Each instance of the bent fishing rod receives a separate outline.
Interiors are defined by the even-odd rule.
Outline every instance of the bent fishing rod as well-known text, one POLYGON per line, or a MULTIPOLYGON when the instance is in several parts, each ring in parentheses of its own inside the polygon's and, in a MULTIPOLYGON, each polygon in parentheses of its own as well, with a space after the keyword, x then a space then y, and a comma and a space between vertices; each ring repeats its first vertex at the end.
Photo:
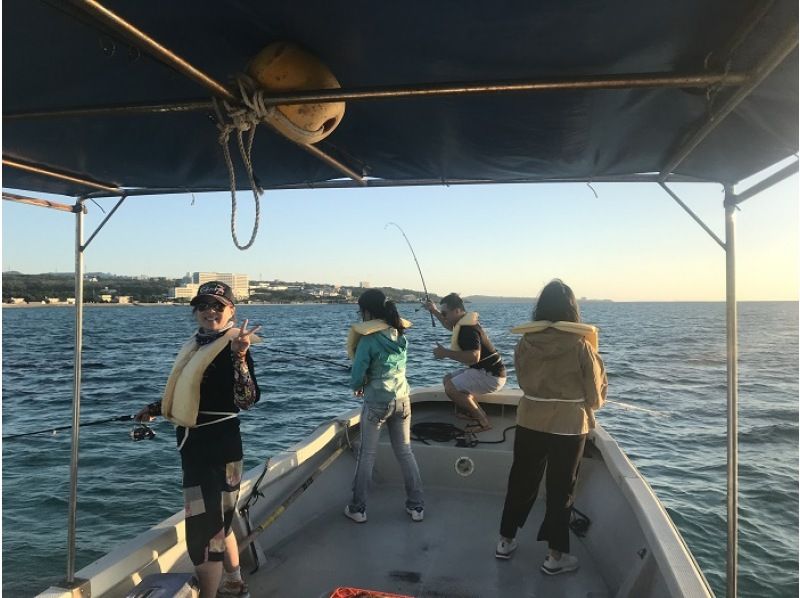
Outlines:
MULTIPOLYGON (((419 273, 425 294, 426 302, 430 300, 423 274, 414 250, 408 238, 402 228, 397 224, 393 222, 390 222, 385 225, 384 229, 391 225, 396 227, 402 234, 411 252, 419 273)), ((432 326, 435 328, 434 314, 429 312, 430 314, 432 326)))

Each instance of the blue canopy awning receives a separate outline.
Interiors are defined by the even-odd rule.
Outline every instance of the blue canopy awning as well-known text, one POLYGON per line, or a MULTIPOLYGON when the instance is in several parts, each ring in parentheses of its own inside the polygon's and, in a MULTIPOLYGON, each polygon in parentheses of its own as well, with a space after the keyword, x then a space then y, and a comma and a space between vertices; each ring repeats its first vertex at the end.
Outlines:
MULTIPOLYGON (((465 82, 572 79, 643 74, 751 74, 779 40, 794 37, 794 49, 673 172, 677 176, 733 184, 798 151, 798 101, 797 2, 792 0, 764 3, 741 0, 652 0, 647 2, 546 0, 489 4, 476 2, 339 3, 239 0, 221 3, 177 0, 155 4, 131 0, 105 0, 104 5, 216 80, 228 84, 265 45, 278 40, 295 41, 323 59, 346 89, 465 82)), ((679 148, 740 86, 555 90, 349 101, 342 124, 317 147, 357 172, 396 186, 420 182, 582 180, 601 180, 662 171, 679 148)), ((210 110, 24 117, 20 113, 61 111, 75 108, 179 103, 210 99, 210 91, 138 49, 135 44, 73 3, 42 0, 8 0, 3 3, 3 154, 6 158, 129 189, 178 190, 228 190, 230 182, 210 110)), ((264 187, 313 185, 341 178, 343 174, 265 127, 258 132, 253 153, 255 174, 264 187)), ((59 180, 15 168, 3 167, 3 187, 74 195, 95 190, 73 181, 59 180)), ((244 169, 236 172, 239 185, 247 187, 244 169)))

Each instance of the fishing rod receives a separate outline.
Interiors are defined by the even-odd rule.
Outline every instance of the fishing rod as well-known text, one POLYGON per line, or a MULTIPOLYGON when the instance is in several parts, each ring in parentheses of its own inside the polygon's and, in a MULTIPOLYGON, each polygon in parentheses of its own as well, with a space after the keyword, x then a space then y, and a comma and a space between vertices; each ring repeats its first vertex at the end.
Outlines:
POLYGON ((317 361, 330 364, 345 369, 349 371, 351 368, 351 366, 347 365, 331 360, 311 356, 291 351, 278 349, 271 347, 265 347, 266 349, 274 352, 287 354, 297 356, 305 359, 317 361))
MULTIPOLYGON (((72 425, 65 425, 26 433, 14 434, 2 436, 2 440, 13 439, 37 434, 46 433, 54 434, 59 431, 70 429, 72 429, 72 425)), ((134 415, 123 415, 105 419, 80 423, 78 427, 83 427, 121 421, 130 421, 134 419, 134 415)))
MULTIPOLYGON (((417 258, 413 248, 408 238, 402 228, 397 224, 393 222, 390 222, 385 225, 384 229, 391 225, 395 226, 401 233, 406 241, 411 252, 419 272, 425 294, 426 302, 430 300, 423 274, 417 258)), ((435 323, 433 313, 429 311, 432 325, 435 329, 435 323)))

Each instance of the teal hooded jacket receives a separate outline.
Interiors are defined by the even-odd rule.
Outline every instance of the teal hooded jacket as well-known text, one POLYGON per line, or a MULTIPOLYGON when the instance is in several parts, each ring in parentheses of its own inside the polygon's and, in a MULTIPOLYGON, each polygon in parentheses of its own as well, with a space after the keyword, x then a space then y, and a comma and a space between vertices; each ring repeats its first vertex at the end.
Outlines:
POLYGON ((387 404, 392 400, 409 396, 409 387, 405 374, 407 359, 407 349, 408 341, 404 335, 399 335, 395 328, 385 330, 364 336, 358 342, 352 365, 350 385, 353 390, 364 388, 364 401, 375 404, 387 404))

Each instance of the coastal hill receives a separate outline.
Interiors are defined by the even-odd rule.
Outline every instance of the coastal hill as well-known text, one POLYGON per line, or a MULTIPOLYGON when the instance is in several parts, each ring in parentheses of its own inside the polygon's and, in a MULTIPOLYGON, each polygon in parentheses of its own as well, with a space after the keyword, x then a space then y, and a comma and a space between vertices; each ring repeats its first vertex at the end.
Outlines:
MULTIPOLYGON (((98 272, 91 272, 84 275, 84 303, 117 302, 117 298, 125 296, 126 302, 139 303, 172 303, 189 302, 186 298, 178 300, 173 299, 173 290, 182 284, 182 280, 164 277, 129 276, 98 272)), ((261 281, 250 280, 250 303, 354 303, 365 288, 357 286, 333 285, 326 283, 290 282, 286 281, 263 281, 268 286, 264 286, 261 281)), ((5 271, 2 278, 2 301, 9 304, 13 298, 20 302, 38 304, 45 302, 63 303, 74 300, 74 273, 62 273, 25 274, 14 271, 5 271)), ((425 295, 420 291, 388 287, 375 287, 381 289, 389 298, 399 302, 420 302, 425 295)), ((440 298, 434 294, 430 296, 435 302, 440 298)))
MULTIPOLYGON (((498 296, 476 295, 464 296, 463 301, 476 302, 520 303, 529 304, 533 305, 536 302, 537 298, 533 297, 514 297, 498 296)), ((594 299, 583 297, 578 298, 579 303, 594 302, 613 302, 609 299, 594 299)))
MULTIPOLYGON (((131 302, 145 303, 186 302, 188 299, 172 300, 173 289, 183 284, 180 279, 164 277, 130 276, 99 272, 91 272, 84 275, 84 302, 89 303, 107 302, 110 295, 112 303, 118 295, 128 297, 131 302)), ((250 285, 250 303, 353 303, 365 289, 359 286, 336 285, 321 283, 251 280, 250 285)), ((29 303, 40 303, 51 299, 63 302, 74 297, 74 275, 70 273, 56 273, 26 274, 14 271, 5 271, 2 277, 2 299, 4 303, 11 302, 13 297, 29 303)), ((418 303, 424 299, 424 293, 419 290, 389 287, 373 287, 381 289, 390 299, 400 303, 418 303)), ((495 302, 533 304, 536 298, 477 295, 463 296, 466 302, 495 302)), ((431 293, 430 298, 437 303, 442 296, 431 293)), ((609 301, 580 298, 580 302, 595 301, 609 301)))
POLYGON ((511 297, 499 296, 477 295, 471 295, 463 297, 464 302, 474 302, 472 303, 486 302, 520 303, 533 304, 537 299, 530 297, 511 297))

